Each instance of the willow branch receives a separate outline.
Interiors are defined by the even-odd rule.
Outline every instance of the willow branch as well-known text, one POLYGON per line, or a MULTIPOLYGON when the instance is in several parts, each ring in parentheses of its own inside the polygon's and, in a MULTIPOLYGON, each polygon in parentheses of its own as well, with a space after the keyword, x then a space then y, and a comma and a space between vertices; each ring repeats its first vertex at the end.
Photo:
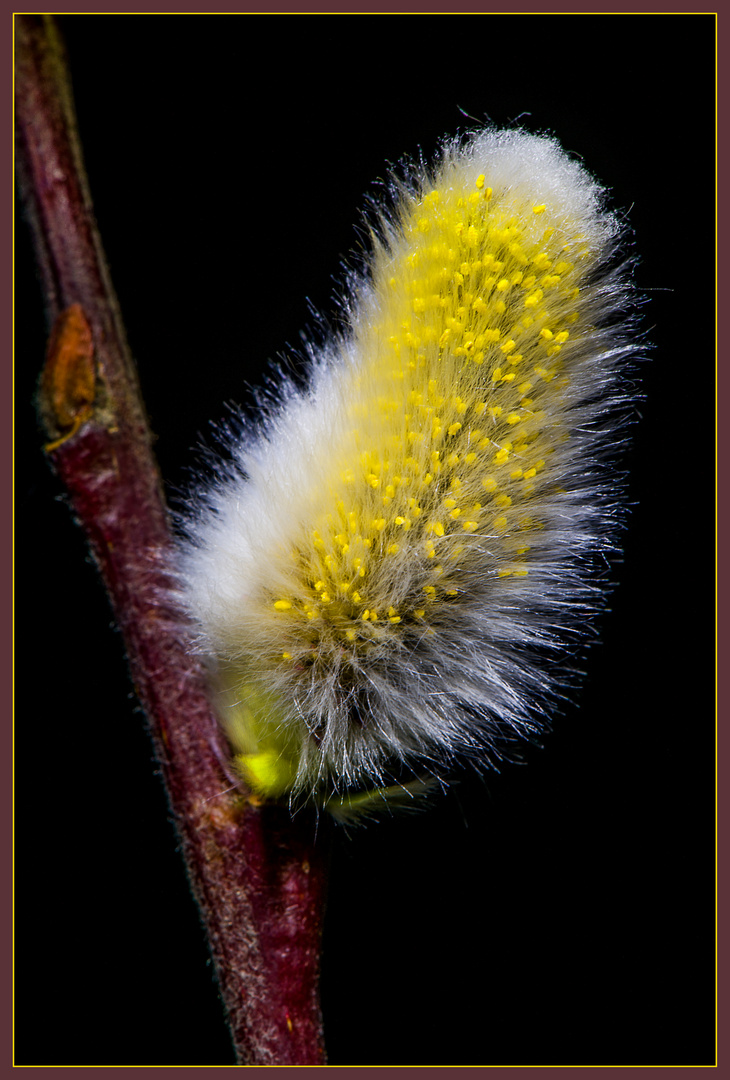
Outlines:
POLYGON ((239 1060, 248 1064, 322 1064, 324 1052, 318 994, 320 938, 325 889, 323 855, 314 842, 314 822, 304 813, 292 821, 284 808, 254 806, 227 775, 226 755, 207 696, 203 670, 190 650, 189 629, 175 605, 171 571, 172 537, 150 433, 117 302, 96 229, 75 120, 70 84, 58 31, 50 15, 16 15, 16 124, 19 177, 53 329, 41 382, 40 409, 49 440, 47 454, 86 533, 123 635, 134 683, 149 722, 193 891, 204 921, 239 1060))

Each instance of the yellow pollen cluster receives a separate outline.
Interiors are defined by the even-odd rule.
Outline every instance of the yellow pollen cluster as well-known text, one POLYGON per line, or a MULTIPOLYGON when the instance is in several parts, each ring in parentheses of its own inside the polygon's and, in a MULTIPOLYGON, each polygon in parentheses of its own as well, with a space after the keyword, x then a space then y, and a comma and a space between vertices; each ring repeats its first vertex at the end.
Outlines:
POLYGON ((479 174, 465 187, 445 183, 411 202, 400 241, 375 253, 372 288, 379 299, 377 323, 362 323, 353 342, 363 361, 348 410, 346 431, 332 440, 330 481, 290 552, 296 589, 267 599, 278 616, 281 633, 275 661, 291 665, 365 649, 395 635, 428 633, 432 615, 441 605, 455 604, 468 584, 469 567, 478 556, 481 575, 499 587, 529 573, 531 539, 542 525, 530 512, 532 501, 550 490, 549 457, 567 433, 561 429, 561 404, 570 382, 572 346, 584 330, 575 300, 592 260, 588 243, 575 236, 576 228, 537 191, 499 191, 479 174))

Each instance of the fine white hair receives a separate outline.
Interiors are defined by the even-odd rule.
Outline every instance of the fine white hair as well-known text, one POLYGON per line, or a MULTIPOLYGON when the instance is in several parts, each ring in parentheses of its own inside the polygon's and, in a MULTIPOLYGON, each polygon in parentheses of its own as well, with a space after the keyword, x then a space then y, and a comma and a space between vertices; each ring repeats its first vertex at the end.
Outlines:
POLYGON ((616 464, 624 434, 635 346, 635 299, 620 220, 606 209, 605 190, 550 136, 486 129, 446 143, 432 173, 420 168, 392 180, 390 204, 378 208, 371 253, 362 272, 350 275, 341 309, 343 328, 311 352, 310 381, 304 392, 283 376, 277 402, 264 407, 257 431, 242 423, 185 514, 180 573, 185 604, 197 630, 197 646, 208 660, 216 702, 245 778, 265 795, 319 795, 425 774, 442 775, 458 755, 489 764, 518 739, 537 735, 574 676, 576 651, 595 633, 595 620, 608 592, 607 567, 622 516, 622 483, 616 464))

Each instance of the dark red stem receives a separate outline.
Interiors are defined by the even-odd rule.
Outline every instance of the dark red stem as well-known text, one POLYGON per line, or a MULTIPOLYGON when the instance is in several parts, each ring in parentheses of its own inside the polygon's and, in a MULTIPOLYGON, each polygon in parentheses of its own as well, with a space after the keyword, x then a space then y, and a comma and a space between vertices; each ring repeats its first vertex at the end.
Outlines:
POLYGON ((324 855, 315 838, 315 820, 304 812, 292 820, 285 808, 253 805, 232 782, 226 767, 226 751, 210 708, 201 663, 191 653, 188 626, 175 605, 172 572, 174 548, 159 475, 135 371, 94 220, 82 159, 63 49, 52 17, 45 15, 15 16, 17 156, 21 187, 34 238, 49 314, 55 325, 41 386, 41 410, 49 436, 48 457, 69 495, 104 580, 124 639, 135 687, 148 717, 193 890, 204 920, 239 1060, 247 1064, 323 1064, 324 1050, 318 994, 320 941, 325 891, 324 855))

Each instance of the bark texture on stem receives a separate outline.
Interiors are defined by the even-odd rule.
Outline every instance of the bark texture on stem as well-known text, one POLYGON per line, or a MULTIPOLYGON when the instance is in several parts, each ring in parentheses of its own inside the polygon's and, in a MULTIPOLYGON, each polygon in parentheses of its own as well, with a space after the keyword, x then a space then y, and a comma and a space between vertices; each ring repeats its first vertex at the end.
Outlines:
POLYGON ((232 782, 226 766, 227 753, 208 702, 203 669, 190 650, 189 629, 175 605, 171 572, 172 536, 136 374, 93 216, 61 41, 51 16, 16 15, 16 106, 17 158, 22 192, 33 235, 53 332, 40 389, 40 406, 49 440, 46 452, 68 493, 76 516, 85 531, 123 634, 135 687, 148 718, 193 890, 206 925, 217 974, 240 1062, 248 1064, 323 1064, 324 1050, 318 992, 320 940, 325 890, 324 854, 315 839, 315 821, 303 812, 292 821, 284 808, 254 806, 232 782))

